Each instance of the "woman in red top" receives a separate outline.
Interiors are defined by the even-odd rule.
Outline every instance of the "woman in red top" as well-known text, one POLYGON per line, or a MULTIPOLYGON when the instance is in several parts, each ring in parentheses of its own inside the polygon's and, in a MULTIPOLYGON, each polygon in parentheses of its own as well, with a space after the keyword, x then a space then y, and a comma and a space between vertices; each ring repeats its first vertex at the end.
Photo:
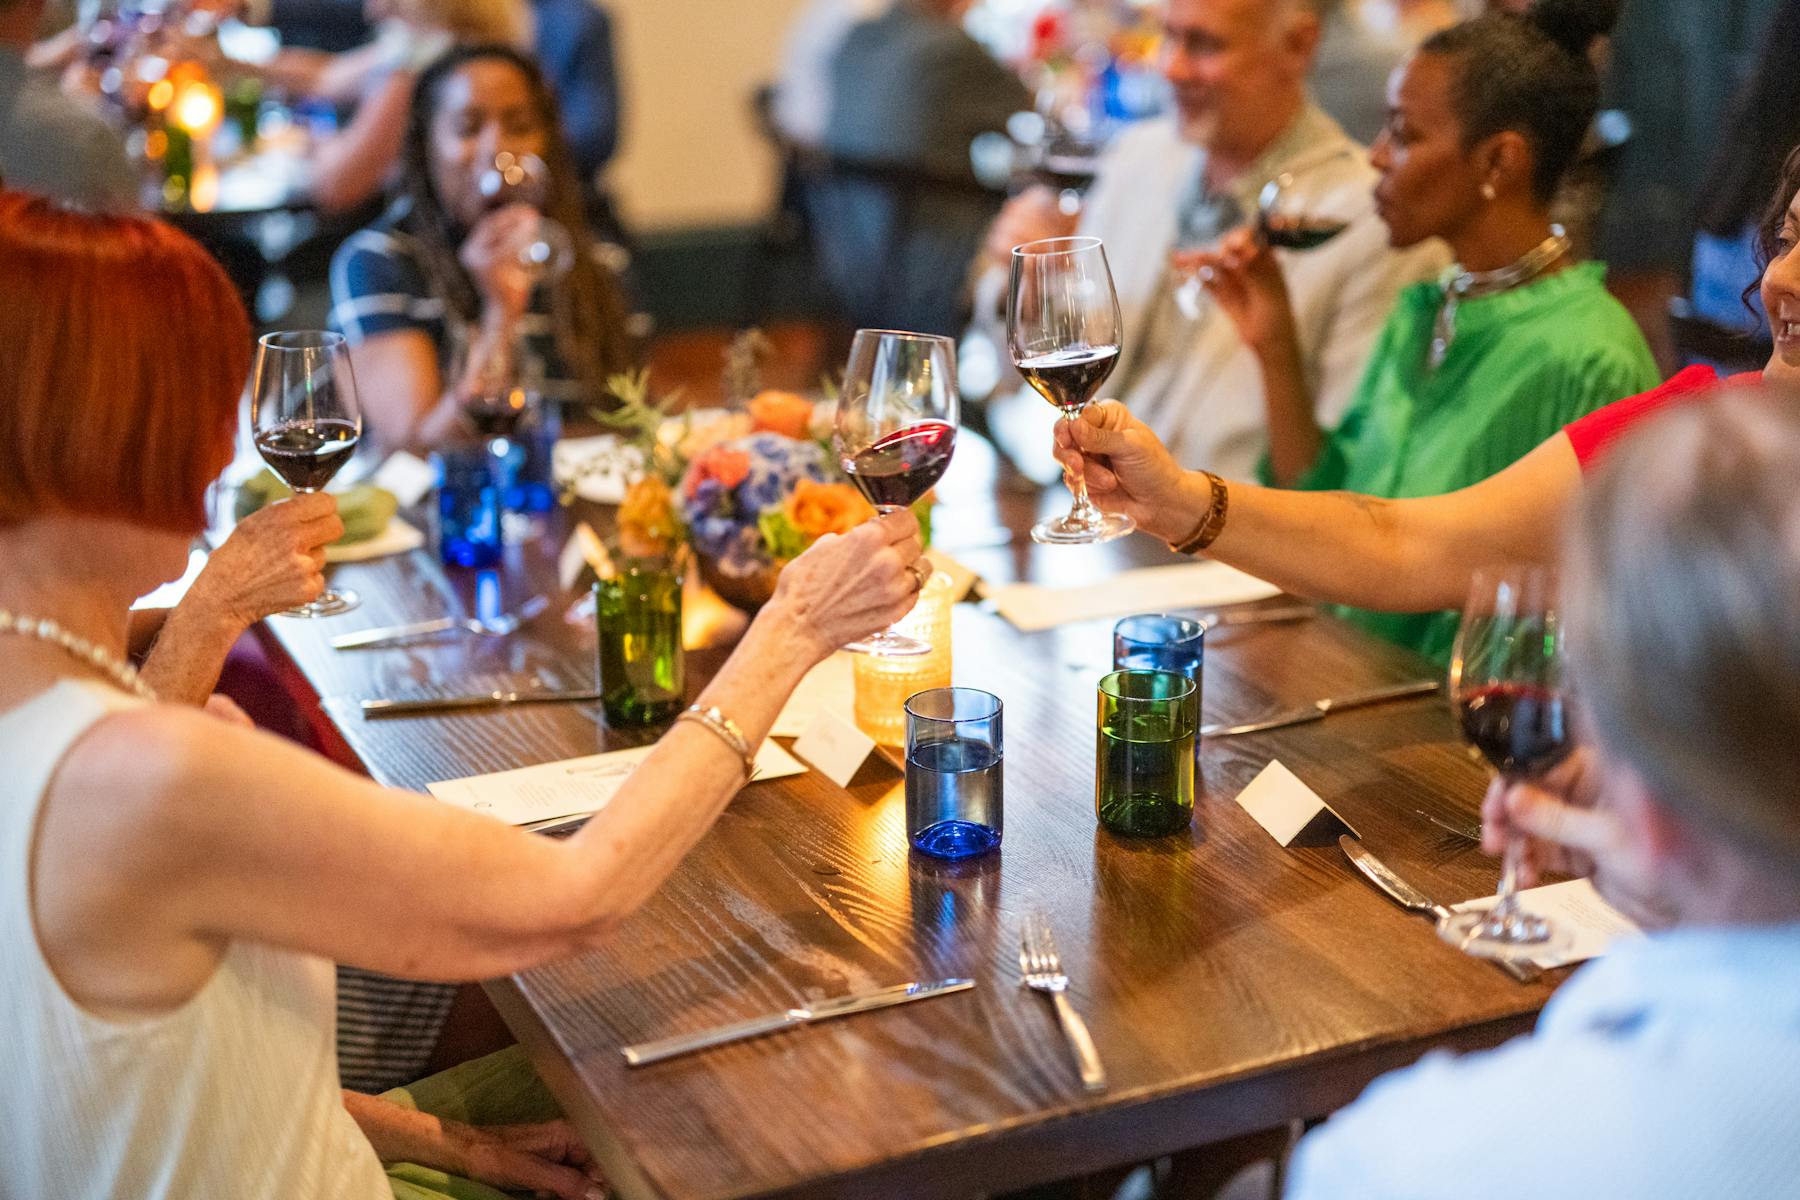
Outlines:
POLYGON ((1435 497, 1389 501, 1345 492, 1294 492, 1221 481, 1203 471, 1183 471, 1147 427, 1114 400, 1091 406, 1078 422, 1059 424, 1056 436, 1065 471, 1082 471, 1095 504, 1134 517, 1140 530, 1257 575, 1292 593, 1364 608, 1407 612, 1461 607, 1473 570, 1498 562, 1553 562, 1563 520, 1580 488, 1582 473, 1626 430, 1664 410, 1742 384, 1800 385, 1800 227, 1800 149, 1787 160, 1777 199, 1760 233, 1766 267, 1759 288, 1774 334, 1774 354, 1764 371, 1721 380, 1709 367, 1690 367, 1653 391, 1616 402, 1575 422, 1501 473, 1466 489, 1435 497))

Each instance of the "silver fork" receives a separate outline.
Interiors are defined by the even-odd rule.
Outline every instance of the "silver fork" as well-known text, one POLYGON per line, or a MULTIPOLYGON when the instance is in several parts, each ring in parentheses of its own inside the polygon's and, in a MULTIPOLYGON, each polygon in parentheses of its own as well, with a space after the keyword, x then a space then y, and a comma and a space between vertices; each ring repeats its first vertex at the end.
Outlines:
POLYGON ((1063 1031, 1076 1057, 1083 1085, 1088 1092, 1095 1093, 1105 1090, 1107 1083, 1104 1070, 1088 1029, 1065 995, 1069 980, 1063 970, 1047 920, 1038 912, 1027 917, 1022 929, 1020 964, 1023 986, 1050 995, 1063 1031))

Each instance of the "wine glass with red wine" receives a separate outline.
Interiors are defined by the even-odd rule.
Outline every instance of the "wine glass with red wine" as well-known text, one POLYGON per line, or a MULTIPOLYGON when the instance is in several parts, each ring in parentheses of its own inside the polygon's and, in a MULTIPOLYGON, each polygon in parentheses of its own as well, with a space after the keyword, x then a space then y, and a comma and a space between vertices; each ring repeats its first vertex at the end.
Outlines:
MULTIPOLYGON (((835 419, 834 444, 844 471, 869 502, 885 515, 911 506, 926 494, 943 475, 951 460, 959 418, 954 343, 946 337, 897 331, 863 329, 855 333, 835 419)), ((888 629, 844 648, 854 652, 886 657, 904 657, 930 653, 931 646, 888 629)))
POLYGON ((1258 236, 1269 247, 1293 251, 1309 251, 1325 245, 1347 229, 1350 223, 1347 217, 1331 215, 1321 210, 1316 196, 1290 174, 1283 173, 1266 184, 1259 196, 1257 226, 1258 236))
MULTIPOLYGON (((1519 566, 1476 572, 1454 649, 1450 673, 1451 695, 1464 739, 1506 780, 1534 779, 1562 762, 1573 750, 1572 699, 1565 675, 1563 627, 1557 607, 1557 578, 1553 569, 1519 566)), ((1502 875, 1495 903, 1485 911, 1458 914, 1440 925, 1441 936, 1472 954, 1509 961, 1529 959, 1553 953, 1567 944, 1566 933, 1542 917, 1524 910, 1517 897, 1517 879, 1525 842, 1517 833, 1507 832, 1502 875)))
MULTIPOLYGON (((1122 338, 1122 317, 1102 242, 1094 237, 1065 237, 1029 242, 1012 249, 1007 335, 1012 359, 1028 384, 1061 412, 1064 421, 1073 421, 1097 393, 1118 362, 1122 338)), ((1109 541, 1132 532, 1136 524, 1128 515, 1103 513, 1089 501, 1085 480, 1075 478, 1073 504, 1068 515, 1034 525, 1031 535, 1036 542, 1051 544, 1089 544, 1109 541)))
MULTIPOLYGON (((271 332, 258 340, 251 410, 253 440, 263 460, 299 494, 320 491, 351 457, 360 438, 362 423, 346 342, 341 334, 322 331, 271 332)), ((300 617, 321 617, 349 611, 360 603, 354 592, 328 589, 316 600, 281 614, 300 617)))

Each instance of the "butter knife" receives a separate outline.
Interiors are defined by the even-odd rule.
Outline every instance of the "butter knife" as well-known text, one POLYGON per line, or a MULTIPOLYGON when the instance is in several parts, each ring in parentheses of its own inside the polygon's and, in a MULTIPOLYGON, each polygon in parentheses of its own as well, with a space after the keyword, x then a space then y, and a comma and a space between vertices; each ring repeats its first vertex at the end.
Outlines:
POLYGON ((491 692, 452 696, 403 699, 365 699, 360 703, 364 718, 378 718, 472 710, 506 705, 570 702, 593 702, 602 699, 600 691, 562 691, 540 690, 510 691, 495 690, 491 692))
MULTIPOLYGON (((1338 844, 1358 871, 1386 895, 1404 908, 1428 916, 1440 925, 1453 916, 1451 910, 1436 902, 1397 874, 1385 863, 1349 835, 1339 835, 1338 844)), ((1500 960, 1489 960, 1520 982, 1528 983, 1536 981, 1541 975, 1541 969, 1529 963, 1500 960)))
POLYGON ((1281 712, 1257 721, 1233 725, 1214 724, 1200 727, 1201 737, 1227 737, 1266 731, 1320 720, 1330 713, 1436 693, 1441 689, 1441 682, 1434 680, 1421 680, 1362 691, 1339 697, 1323 698, 1306 706, 1281 712))
POLYGON ((976 985, 972 979, 947 979, 934 982, 914 982, 869 992, 836 998, 757 1017, 705 1031, 626 1046, 621 1052, 629 1066, 642 1066, 680 1055, 813 1022, 876 1010, 971 989, 976 985))

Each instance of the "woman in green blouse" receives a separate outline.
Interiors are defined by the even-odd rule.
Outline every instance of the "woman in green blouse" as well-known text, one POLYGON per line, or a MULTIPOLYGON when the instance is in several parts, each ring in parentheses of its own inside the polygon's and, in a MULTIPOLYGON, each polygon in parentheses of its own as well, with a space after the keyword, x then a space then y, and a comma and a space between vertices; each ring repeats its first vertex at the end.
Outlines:
MULTIPOLYGON (((1490 16, 1456 26, 1427 40, 1390 83, 1390 121, 1371 152, 1380 177, 1375 202, 1395 246, 1406 247, 1435 236, 1449 243, 1457 262, 1439 283, 1417 285, 1403 292, 1377 343, 1344 419, 1334 431, 1319 428, 1278 262, 1252 231, 1239 231, 1191 261, 1262 363, 1271 437, 1264 482, 1308 490, 1345 489, 1392 499, 1432 495, 1463 488, 1504 469, 1572 420, 1614 400, 1651 388, 1660 380, 1647 346, 1629 314, 1604 291, 1601 265, 1575 262, 1549 211, 1560 180, 1577 155, 1597 104, 1598 85, 1586 48, 1611 25, 1617 5, 1586 0, 1542 0, 1525 16, 1490 16)), ((1457 615, 1350 612, 1351 618, 1380 635, 1442 660, 1449 656, 1457 615)))

